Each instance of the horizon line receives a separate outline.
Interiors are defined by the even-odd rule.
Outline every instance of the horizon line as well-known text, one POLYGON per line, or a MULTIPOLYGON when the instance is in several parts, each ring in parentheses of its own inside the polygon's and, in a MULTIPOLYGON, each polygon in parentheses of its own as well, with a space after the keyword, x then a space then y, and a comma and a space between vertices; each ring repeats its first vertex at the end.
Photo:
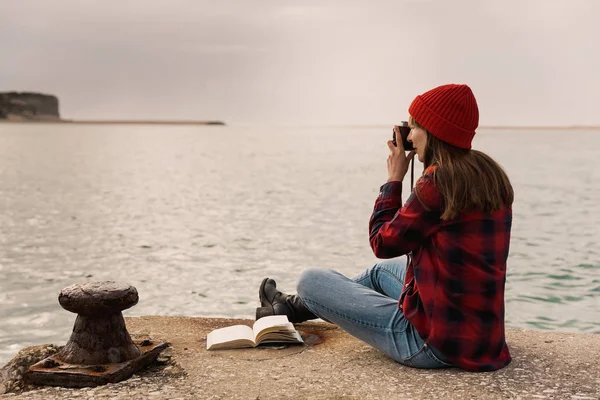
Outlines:
MULTIPOLYGON (((310 124, 306 125, 300 124, 285 124, 277 123, 273 124, 237 123, 230 124, 220 120, 177 120, 125 119, 50 119, 28 120, 0 120, 0 123, 25 123, 38 124, 42 123, 61 124, 74 124, 107 125, 112 124, 135 125, 210 125, 223 126, 227 125, 240 126, 253 126, 266 125, 296 127, 304 128, 311 127, 386 127, 393 125, 380 123, 372 124, 310 124)), ((519 130, 562 129, 600 129, 600 125, 578 125, 574 124, 572 125, 481 125, 476 129, 488 129, 493 130, 504 129, 519 130)))

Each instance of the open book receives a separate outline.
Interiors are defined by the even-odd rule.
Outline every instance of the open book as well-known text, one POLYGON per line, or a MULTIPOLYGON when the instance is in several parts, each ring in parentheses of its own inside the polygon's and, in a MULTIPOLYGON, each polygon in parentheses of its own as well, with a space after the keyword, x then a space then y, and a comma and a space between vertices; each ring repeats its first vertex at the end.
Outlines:
POLYGON ((253 347, 266 343, 303 343, 303 340, 299 333, 285 315, 274 315, 261 318, 254 323, 252 327, 244 325, 237 325, 214 330, 207 335, 207 350, 226 349, 253 347))

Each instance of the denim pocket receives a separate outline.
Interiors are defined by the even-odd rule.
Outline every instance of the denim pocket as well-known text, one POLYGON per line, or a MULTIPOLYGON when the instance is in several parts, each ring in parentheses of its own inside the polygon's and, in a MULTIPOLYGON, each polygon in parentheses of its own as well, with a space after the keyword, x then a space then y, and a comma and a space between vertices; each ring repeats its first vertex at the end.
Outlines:
POLYGON ((432 351, 428 344, 425 343, 416 353, 412 355, 403 362, 403 364, 412 367, 425 369, 444 368, 453 366, 439 359, 432 351))

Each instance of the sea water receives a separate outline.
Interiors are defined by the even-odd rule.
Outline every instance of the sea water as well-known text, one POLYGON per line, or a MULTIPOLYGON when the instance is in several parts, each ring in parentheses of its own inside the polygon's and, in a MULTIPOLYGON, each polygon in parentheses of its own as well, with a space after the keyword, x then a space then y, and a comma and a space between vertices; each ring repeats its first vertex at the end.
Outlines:
MULTIPOLYGON (((74 283, 91 280, 115 280, 136 286, 141 300, 124 315, 173 315, 253 318, 258 301, 258 286, 265 275, 276 279, 280 288, 293 293, 299 273, 307 267, 333 268, 351 277, 377 261, 369 247, 368 222, 379 188, 387 179, 386 162, 391 127, 322 127, 16 124, 0 124, 0 362, 5 362, 23 346, 46 343, 64 344, 71 333, 75 315, 61 308, 57 300, 60 289, 74 283)), ((480 129, 473 146, 488 153, 506 169, 515 190, 514 216, 506 292, 506 326, 515 328, 600 333, 600 130, 490 130, 480 129)), ((410 179, 406 178, 405 193, 409 193, 410 179)))

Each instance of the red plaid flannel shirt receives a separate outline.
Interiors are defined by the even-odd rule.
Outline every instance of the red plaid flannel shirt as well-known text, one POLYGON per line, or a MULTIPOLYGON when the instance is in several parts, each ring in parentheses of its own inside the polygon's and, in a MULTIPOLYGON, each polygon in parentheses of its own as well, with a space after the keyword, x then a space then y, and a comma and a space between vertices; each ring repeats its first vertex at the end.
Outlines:
POLYGON ((404 289, 399 300, 399 307, 424 340, 443 354, 457 366, 470 371, 488 371, 500 369, 512 361, 505 339, 504 314, 504 294, 512 215, 510 207, 491 213, 473 212, 463 213, 456 218, 444 221, 440 218, 444 200, 434 184, 433 175, 434 169, 430 168, 417 182, 417 189, 427 210, 413 192, 403 206, 401 196, 402 182, 390 182, 383 185, 370 220, 370 243, 376 257, 386 259, 412 253, 407 270, 404 289))

